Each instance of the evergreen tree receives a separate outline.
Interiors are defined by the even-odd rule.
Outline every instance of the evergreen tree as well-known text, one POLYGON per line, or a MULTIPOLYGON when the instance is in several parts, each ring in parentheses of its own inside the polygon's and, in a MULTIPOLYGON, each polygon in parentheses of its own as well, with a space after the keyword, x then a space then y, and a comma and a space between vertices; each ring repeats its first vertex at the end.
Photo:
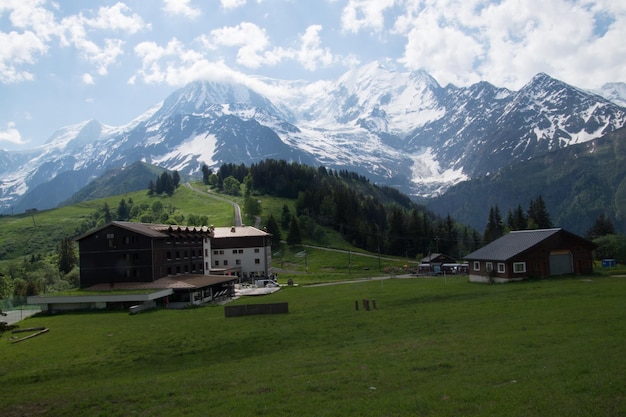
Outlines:
POLYGON ((171 196, 174 193, 175 189, 174 181, 173 177, 167 172, 165 171, 160 175, 162 189, 160 193, 157 191, 158 194, 165 193, 171 196))
POLYGON ((282 208, 281 219, 281 227, 284 229, 288 229, 290 225, 292 217, 289 208, 285 203, 282 208))
POLYGON ((528 223, 536 228, 541 229, 545 229, 553 227, 551 219, 546 207, 544 201, 540 195, 535 200, 531 201, 528 211, 528 223))
POLYGON ((181 178, 177 170, 174 170, 171 179, 172 177, 172 183, 174 190, 179 187, 181 178))
POLYGON ((110 211, 109 205, 105 202, 103 206, 102 215, 102 219, 105 224, 106 224, 110 223, 113 219, 112 215, 110 211))
POLYGON ((302 239, 298 222, 297 218, 294 216, 292 216, 286 241, 287 241, 287 244, 291 246, 299 244, 302 242, 302 239))
POLYGON ((126 203, 125 199, 122 198, 119 203, 116 214, 116 219, 121 221, 125 221, 129 219, 130 212, 130 208, 126 203))
POLYGON ((496 205, 494 208, 493 205, 490 209, 488 222, 485 230, 483 236, 483 241, 486 243, 492 242, 502 236, 503 236, 504 232, 501 215, 500 214, 499 207, 496 205))
POLYGON ((597 217, 593 226, 587 231, 586 236, 588 239, 592 240, 603 236, 615 234, 614 226, 610 218, 603 213, 602 213, 597 217))
POLYGON ((150 179, 148 186, 148 195, 151 196, 155 194, 155 183, 151 180, 150 179))
POLYGON ((203 164, 201 169, 203 177, 203 182, 205 185, 209 185, 209 179, 212 173, 211 169, 205 164, 203 164))
POLYGON ((406 231, 403 212, 400 208, 396 207, 392 211, 390 215, 387 246, 391 254, 396 255, 404 255, 407 250, 407 243, 404 238, 405 232, 406 231))
POLYGON ((77 263, 77 259, 76 254, 74 248, 73 241, 68 237, 63 238, 59 245, 58 250, 58 266, 59 270, 64 274, 69 273, 77 263))
POLYGON ((527 229, 528 221, 525 213, 520 204, 514 211, 509 210, 509 213, 507 219, 507 224, 510 230, 523 230, 527 229))
POLYGON ((458 241, 459 238, 455 223, 449 213, 442 224, 442 229, 441 234, 442 238, 440 244, 440 252, 456 257, 459 254, 458 241))
POLYGON ((157 178, 155 184, 155 193, 158 195, 162 194, 164 190, 162 176, 157 176, 157 178))
POLYGON ((266 226, 266 231, 272 235, 271 240, 273 246, 277 247, 280 245, 281 237, 281 232, 279 227, 277 223, 272 214, 270 214, 266 226))

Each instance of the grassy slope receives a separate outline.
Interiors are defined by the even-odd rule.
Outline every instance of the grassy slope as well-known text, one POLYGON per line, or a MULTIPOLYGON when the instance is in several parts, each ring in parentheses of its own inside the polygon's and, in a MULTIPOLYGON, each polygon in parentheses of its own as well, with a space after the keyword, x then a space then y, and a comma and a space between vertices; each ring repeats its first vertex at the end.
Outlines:
POLYGON ((126 312, 85 313, 31 318, 21 323, 22 327, 47 326, 51 332, 17 344, 9 344, 6 333, 0 340, 0 379, 4 417, 32 414, 124 416, 131 415, 157 416, 254 415, 283 416, 303 415, 320 416, 435 416, 624 415, 626 411, 626 362, 622 359, 626 336, 626 279, 593 277, 588 280, 579 277, 491 286, 466 283, 466 278, 376 280, 328 287, 290 287, 268 297, 240 299, 234 303, 289 301, 290 313, 285 315, 224 318, 222 306, 176 311, 155 311, 130 317, 126 312), (370 311, 355 310, 353 301, 375 297, 379 309, 370 311))
POLYGON ((52 253, 63 237, 74 236, 77 226, 106 202, 112 211, 116 209, 121 199, 133 199, 134 204, 152 204, 155 200, 160 199, 166 207, 170 206, 183 212, 187 217, 189 214, 208 215, 210 224, 218 226, 227 226, 233 223, 233 210, 231 205, 225 202, 210 198, 191 191, 184 187, 180 187, 176 192, 173 198, 161 197, 148 197, 145 190, 85 202, 56 209, 38 211, 33 216, 24 214, 12 216, 0 217, 0 244, 7 253, 5 259, 27 255, 52 253))
MULTIPOLYGON (((92 213, 107 203, 113 212, 121 200, 132 198, 134 204, 150 204, 160 199, 165 207, 171 207, 180 211, 187 217, 191 214, 209 216, 209 223, 218 226, 229 226, 233 224, 233 208, 229 203, 208 197, 206 194, 193 191, 181 186, 172 197, 148 197, 145 190, 81 203, 52 210, 40 211, 32 215, 21 215, 0 217, 0 247, 5 251, 0 264, 17 257, 53 253, 63 237, 75 235, 76 227, 92 213)), ((347 250, 351 250, 351 254, 324 250, 306 247, 307 254, 306 258, 302 256, 304 248, 300 246, 292 248, 285 247, 273 248, 275 254, 274 266, 286 270, 279 273, 279 279, 284 283, 291 277, 298 283, 304 283, 341 280, 348 278, 368 277, 379 271, 379 262, 376 257, 360 256, 364 251, 352 247, 331 229, 325 229, 325 240, 323 246, 347 250)), ((262 226, 271 213, 278 222, 281 216, 283 204, 287 204, 294 214, 294 201, 267 196, 259 196, 262 203, 262 226)), ((401 258, 390 259, 383 256, 380 261, 380 270, 401 267, 409 262, 401 258)), ((219 196, 239 203, 243 208, 243 197, 219 196)), ((194 183, 194 187, 198 189, 206 188, 200 183, 194 183)), ((305 240, 306 244, 319 245, 319 242, 305 240)), ((243 220, 247 224, 253 224, 254 220, 247 218, 243 220)), ((282 230, 283 238, 287 237, 287 230, 282 230)))

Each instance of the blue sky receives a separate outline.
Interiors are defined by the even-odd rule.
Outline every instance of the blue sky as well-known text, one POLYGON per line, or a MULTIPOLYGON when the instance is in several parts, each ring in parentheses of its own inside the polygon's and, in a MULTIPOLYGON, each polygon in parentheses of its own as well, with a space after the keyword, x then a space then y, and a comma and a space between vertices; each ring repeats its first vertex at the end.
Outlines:
POLYGON ((90 0, 0 0, 0 149, 14 150, 38 147, 60 127, 91 119, 113 126, 124 125, 176 89, 197 78, 248 81, 252 74, 284 79, 322 80, 335 78, 351 68, 377 60, 390 60, 403 70, 426 69, 442 86, 451 83, 461 86, 484 80, 501 87, 518 89, 540 71, 581 88, 597 88, 607 82, 626 82, 626 2, 615 0, 310 0, 90 0))

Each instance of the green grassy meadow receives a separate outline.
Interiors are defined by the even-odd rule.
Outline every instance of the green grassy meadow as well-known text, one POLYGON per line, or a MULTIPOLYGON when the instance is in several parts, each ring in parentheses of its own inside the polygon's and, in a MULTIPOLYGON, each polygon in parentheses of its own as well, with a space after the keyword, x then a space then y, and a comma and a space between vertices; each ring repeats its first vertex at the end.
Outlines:
POLYGON ((0 339, 0 414, 5 417, 31 415, 64 416, 414 416, 626 416, 626 278, 596 275, 497 285, 469 284, 466 277, 366 280, 330 286, 302 286, 286 288, 270 296, 242 298, 232 304, 289 302, 289 314, 225 318, 223 305, 180 310, 157 310, 130 316, 126 311, 78 313, 33 317, 18 323, 22 327, 46 326, 50 332, 12 345, 6 332, 0 339), (355 300, 376 299, 376 310, 355 309, 355 300))

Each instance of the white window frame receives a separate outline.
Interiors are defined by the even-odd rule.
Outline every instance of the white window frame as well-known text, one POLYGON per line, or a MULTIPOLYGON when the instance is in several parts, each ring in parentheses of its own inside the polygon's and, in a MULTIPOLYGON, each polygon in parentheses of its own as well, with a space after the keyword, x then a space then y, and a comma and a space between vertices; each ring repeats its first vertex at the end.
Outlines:
POLYGON ((486 262, 485 267, 486 272, 492 272, 494 270, 493 266, 493 262, 486 262))
POLYGON ((513 265, 513 272, 516 273, 526 273, 526 262, 514 262, 513 265))
POLYGON ((500 273, 506 273, 506 264, 504 263, 498 263, 497 266, 497 272, 500 273))
POLYGON ((473 261, 473 270, 476 271, 480 271, 480 261, 473 261))

